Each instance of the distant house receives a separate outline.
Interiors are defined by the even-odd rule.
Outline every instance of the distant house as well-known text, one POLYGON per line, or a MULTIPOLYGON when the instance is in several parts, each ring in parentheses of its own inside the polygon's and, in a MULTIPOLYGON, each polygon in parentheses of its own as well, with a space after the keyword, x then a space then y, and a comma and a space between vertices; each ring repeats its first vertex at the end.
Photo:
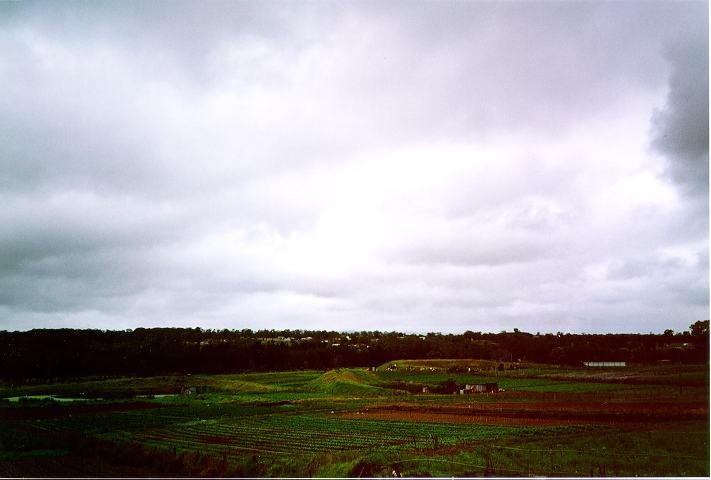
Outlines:
POLYGON ((594 361, 589 361, 587 362, 583 362, 583 365, 587 367, 625 367, 627 362, 621 361, 610 361, 606 362, 594 361))
POLYGON ((480 384, 466 384, 464 389, 460 389, 460 394, 490 393, 497 393, 499 390, 497 383, 482 383, 480 384))

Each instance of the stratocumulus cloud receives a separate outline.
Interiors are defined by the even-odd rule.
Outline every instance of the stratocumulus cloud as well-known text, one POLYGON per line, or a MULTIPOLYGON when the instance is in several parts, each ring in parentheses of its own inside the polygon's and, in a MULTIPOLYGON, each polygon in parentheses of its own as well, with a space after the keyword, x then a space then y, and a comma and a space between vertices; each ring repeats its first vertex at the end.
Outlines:
POLYGON ((178 326, 425 331, 503 330, 605 332, 682 330, 708 314, 708 8, 706 2, 307 2, 195 2, 7 3, 0 5, 0 112, 0 328, 178 326))

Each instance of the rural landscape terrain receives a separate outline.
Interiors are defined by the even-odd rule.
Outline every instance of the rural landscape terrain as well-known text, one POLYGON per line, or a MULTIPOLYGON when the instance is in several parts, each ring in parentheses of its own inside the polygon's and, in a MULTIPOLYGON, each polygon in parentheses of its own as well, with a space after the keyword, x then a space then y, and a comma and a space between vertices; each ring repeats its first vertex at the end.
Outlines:
MULTIPOLYGON (((377 365, 233 373, 182 373, 147 375, 101 375, 47 379, 6 380, 0 390, 0 476, 211 476, 267 477, 480 476, 709 476, 709 370, 707 362, 685 363, 663 360, 645 363, 621 361, 609 366, 539 363, 517 358, 507 349, 507 359, 428 358, 391 360, 377 365)), ((282 334, 266 344, 289 350, 282 334)), ((498 338, 528 335, 517 331, 498 338)), ((31 332, 5 338, 29 338, 31 332)), ((55 340, 74 332, 55 333, 55 340)), ((666 342, 679 340, 668 334, 666 342)), ((662 345, 666 337, 656 335, 662 345)))
POLYGON ((92 478, 711 477, 709 306, 709 0, 339 0, 65 0, 0 0, 0 357, 0 478, 92 478))

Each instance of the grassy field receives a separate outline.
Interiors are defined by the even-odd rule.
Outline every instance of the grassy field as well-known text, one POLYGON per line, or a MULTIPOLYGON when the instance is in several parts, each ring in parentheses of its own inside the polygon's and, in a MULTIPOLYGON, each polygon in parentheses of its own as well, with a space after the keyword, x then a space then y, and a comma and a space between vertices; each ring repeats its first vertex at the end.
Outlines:
POLYGON ((708 366, 627 367, 623 369, 577 369, 532 365, 499 371, 492 362, 465 360, 391 362, 373 372, 362 369, 349 369, 228 375, 205 375, 122 378, 0 388, 0 476, 336 476, 642 476, 709 476, 708 366), (452 379, 456 384, 497 382, 503 390, 496 394, 463 395, 420 393, 423 387, 434 389, 452 379))

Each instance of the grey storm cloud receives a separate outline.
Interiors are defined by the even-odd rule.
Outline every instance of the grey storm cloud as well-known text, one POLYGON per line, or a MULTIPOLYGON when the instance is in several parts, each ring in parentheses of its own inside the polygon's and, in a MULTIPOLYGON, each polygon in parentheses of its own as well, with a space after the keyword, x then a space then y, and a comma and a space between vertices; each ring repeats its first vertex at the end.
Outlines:
POLYGON ((60 327, 131 328, 140 325, 197 325, 219 328, 321 328, 447 331, 511 329, 598 331, 682 329, 708 314, 708 43, 708 4, 694 1, 584 2, 283 2, 113 2, 66 1, 0 3, 0 286, 0 328, 60 327))
MULTIPOLYGON (((671 178, 683 187, 686 193, 707 197, 709 183, 708 158, 709 134, 709 85, 708 43, 686 39, 675 41, 668 47, 665 55, 672 66, 668 98, 665 107, 657 113, 654 119, 656 134, 653 145, 668 158, 669 164, 668 170, 671 178)), ((698 18, 708 19, 708 12, 698 18)))

